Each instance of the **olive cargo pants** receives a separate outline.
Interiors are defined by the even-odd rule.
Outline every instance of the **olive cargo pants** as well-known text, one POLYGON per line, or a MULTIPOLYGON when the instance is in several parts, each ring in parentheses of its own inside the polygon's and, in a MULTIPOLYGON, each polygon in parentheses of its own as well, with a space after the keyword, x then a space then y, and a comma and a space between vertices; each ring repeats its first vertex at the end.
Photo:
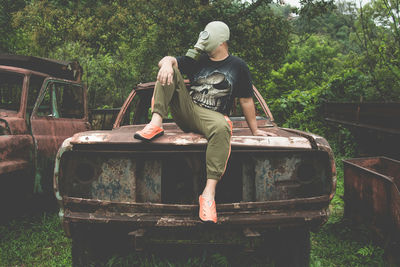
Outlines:
POLYGON ((228 117, 218 112, 201 107, 193 102, 186 87, 180 72, 177 68, 174 68, 174 74, 173 83, 164 86, 157 82, 155 87, 153 96, 152 113, 158 113, 162 118, 166 118, 168 114, 168 107, 170 107, 171 113, 176 123, 183 131, 199 133, 205 136, 208 141, 206 153, 206 164, 207 178, 220 180, 225 171, 230 154, 231 148, 230 141, 232 133, 232 124, 228 117))

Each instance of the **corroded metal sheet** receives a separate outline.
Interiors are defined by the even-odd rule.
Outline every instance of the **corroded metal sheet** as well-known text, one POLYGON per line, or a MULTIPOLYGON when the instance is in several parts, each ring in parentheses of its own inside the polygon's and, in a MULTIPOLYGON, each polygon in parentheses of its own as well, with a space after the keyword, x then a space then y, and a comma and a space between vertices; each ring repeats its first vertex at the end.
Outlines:
POLYGON ((257 201, 274 200, 285 198, 290 194, 290 187, 298 187, 301 185, 296 181, 294 179, 295 171, 297 167, 300 164, 301 160, 299 157, 294 156, 283 159, 277 161, 272 159, 259 158, 255 158, 255 177, 256 199, 257 201), (277 185, 285 181, 288 185, 277 189, 277 185))
MULTIPOLYGON (((192 227, 203 226, 198 217, 198 196, 206 181, 205 160, 207 141, 202 135, 184 132, 174 123, 164 123, 165 134, 151 142, 144 142, 133 138, 133 133, 143 128, 148 118, 149 97, 154 83, 140 85, 134 89, 122 107, 112 131, 94 131, 77 134, 70 140, 71 150, 62 155, 55 173, 59 175, 59 182, 55 189, 61 204, 62 217, 66 223, 84 222, 82 223, 124 224, 131 228, 192 227), (93 174, 89 180, 77 178, 77 169, 82 162, 93 167, 93 174), (122 192, 123 184, 131 191, 134 187, 137 193, 133 196, 130 192, 122 192), (139 117, 127 122, 126 114, 139 117), (136 96, 144 102, 132 100, 136 96), (112 186, 112 190, 102 190, 112 186)), ((272 115, 264 109, 266 118, 257 118, 258 129, 268 132, 272 136, 253 136, 243 117, 235 117, 233 121, 232 152, 224 175, 218 185, 216 197, 218 216, 216 227, 242 227, 250 225, 258 227, 303 226, 318 226, 324 223, 328 216, 329 203, 333 195, 336 182, 336 172, 331 149, 325 139, 316 135, 294 130, 279 128, 273 122, 272 115)))
POLYGON ((9 173, 21 170, 31 170, 33 166, 33 141, 31 135, 5 135, 0 137, 0 175, 2 174, 9 173))
POLYGON ((137 183, 137 195, 138 201, 144 202, 148 202, 161 203, 161 188, 162 162, 159 160, 144 160, 141 171, 141 175, 136 179, 137 183))
MULTIPOLYGON (((160 227, 205 226, 198 219, 197 215, 198 209, 198 205, 185 205, 171 204, 119 202, 109 201, 91 200, 79 198, 64 197, 63 202, 65 210, 64 219, 68 222, 111 223, 115 222, 120 223, 127 223, 134 227, 160 227)), ((226 227, 229 225, 245 226, 256 225, 260 226, 277 225, 282 226, 286 224, 298 225, 301 224, 317 227, 326 221, 328 214, 327 209, 329 202, 329 196, 321 196, 312 198, 262 202, 243 202, 237 203, 217 204, 217 209, 219 216, 218 224, 214 225, 226 227)))
MULTIPOLYGON (((31 112, 27 107, 28 99, 29 83, 32 87, 32 76, 42 77, 44 79, 50 75, 61 78, 72 79, 70 80, 62 80, 62 82, 72 84, 78 84, 82 74, 82 69, 77 62, 63 62, 40 58, 26 56, 8 55, 0 55, 0 71, 7 73, 18 73, 24 76, 23 80, 21 94, 19 101, 20 104, 18 112, 11 112, 7 110, 0 110, 0 124, 5 130, 0 131, 0 175, 6 173, 21 171, 26 175, 27 184, 30 184, 35 179, 33 192, 40 192, 44 191, 51 192, 52 188, 51 178, 53 173, 53 164, 55 155, 63 140, 77 132, 83 131, 88 129, 87 120, 87 112, 85 112, 85 118, 80 121, 68 118, 61 118, 56 121, 52 118, 45 117, 40 119, 34 117, 33 119, 28 117, 31 112)), ((84 104, 86 110, 86 98, 84 104)))
POLYGON ((101 164, 101 171, 97 181, 92 182, 90 191, 93 199, 107 200, 114 201, 136 201, 136 175, 135 177, 136 169, 136 162, 128 159, 108 159, 101 164))
MULTIPOLYGON (((155 213, 164 213, 185 214, 188 212, 194 212, 198 211, 198 204, 165 204, 145 202, 144 203, 130 202, 122 202, 106 201, 83 198, 76 197, 64 196, 62 200, 65 208, 67 209, 79 211, 86 211, 90 213, 95 212, 100 206, 103 211, 117 211, 123 213, 142 213, 146 212, 155 213)), ((225 212, 235 212, 241 210, 251 211, 266 210, 276 210, 276 211, 289 209, 320 209, 326 207, 330 203, 329 196, 323 195, 325 196, 321 196, 306 198, 300 198, 285 200, 258 202, 241 202, 217 204, 217 210, 225 212)))
POLYGON ((243 136, 239 137, 233 136, 231 144, 234 146, 247 145, 261 147, 274 147, 278 148, 280 147, 301 148, 305 148, 309 149, 311 148, 310 144, 307 139, 300 137, 288 137, 290 138, 273 136, 274 137, 265 137, 263 138, 255 136, 243 136))
POLYGON ((290 153, 275 153, 275 156, 269 157, 261 156, 253 156, 254 160, 254 165, 255 201, 277 200, 304 197, 308 197, 317 195, 330 194, 332 186, 329 179, 331 170, 327 164, 321 163, 327 161, 324 154, 290 153))
POLYGON ((379 232, 395 236, 400 237, 400 161, 393 160, 385 157, 376 157, 372 158, 361 158, 344 160, 345 204, 345 215, 368 224, 379 232))
POLYGON ((83 74, 83 70, 79 63, 76 61, 67 62, 63 61, 49 59, 30 56, 1 54, 0 57, 0 65, 3 65, 16 67, 44 73, 46 73, 52 76, 72 80, 80 80, 83 74))
POLYGON ((338 123, 369 129, 396 134, 400 134, 400 102, 384 103, 337 103, 333 102, 331 103, 325 103, 324 108, 324 116, 326 120, 338 123))
POLYGON ((24 118, 20 117, 13 117, 9 114, 5 113, 7 114, 4 114, 0 115, 0 120, 4 122, 9 130, 11 135, 17 135, 28 134, 28 130, 26 122, 24 118))
MULTIPOLYGON (((61 168, 64 177, 69 177, 62 180, 61 189, 62 195, 103 200, 136 202, 169 203, 197 203, 197 199, 206 180, 204 152, 178 153, 171 155, 155 155, 150 152, 135 153, 105 152, 93 152, 83 151, 66 153, 61 168)), ((268 153, 255 151, 251 153, 232 153, 227 169, 218 188, 217 200, 221 203, 227 203, 237 201, 267 201, 311 197, 331 193, 330 168, 326 153, 315 151, 311 151, 307 153, 300 151, 295 152, 277 151, 268 153)))
POLYGON ((41 117, 37 118, 32 118, 31 121, 32 132, 35 144, 35 164, 36 168, 34 193, 50 190, 51 186, 51 179, 54 168, 54 158, 59 148, 65 139, 71 136, 75 133, 87 130, 86 120, 58 119, 50 117, 41 117))
MULTIPOLYGON (((278 225, 281 227, 294 226, 306 226, 312 228, 318 227, 326 221, 328 214, 327 209, 307 210, 292 210, 288 209, 283 212, 242 212, 238 211, 234 213, 228 214, 221 212, 218 213, 218 222, 214 225, 209 225, 209 227, 224 227, 235 226, 240 227, 247 226, 253 226, 262 228, 275 227, 278 225)), ((143 213, 141 214, 130 214, 108 213, 98 212, 90 214, 66 210, 64 216, 64 220, 69 223, 72 222, 98 223, 106 223, 111 224, 115 223, 122 224, 128 224, 132 227, 146 227, 150 228, 155 227, 203 227, 204 223, 200 221, 196 215, 162 214, 143 213)), ((219 229, 224 230, 224 228, 219 229)))
MULTIPOLYGON (((135 202, 148 202, 161 203, 161 186, 162 164, 161 160, 147 160, 137 156, 133 157, 126 156, 119 154, 90 153, 74 154, 66 151, 65 156, 65 160, 61 162, 61 165, 57 165, 64 177, 69 178, 60 180, 61 194, 67 194, 71 196, 89 198, 104 201, 135 202)), ((55 179, 55 184, 59 182, 55 179)))
POLYGON ((249 202, 250 201, 255 201, 255 184, 254 179, 255 175, 254 168, 252 162, 249 158, 244 158, 242 162, 242 179, 243 183, 242 188, 242 197, 243 201, 249 202))
POLYGON ((26 160, 17 159, 15 160, 0 161, 0 175, 3 175, 9 173, 13 173, 17 171, 21 171, 30 169, 32 168, 32 164, 31 162, 26 160))
MULTIPOLYGON (((232 147, 241 147, 246 146, 283 148, 304 149, 309 149, 312 148, 308 139, 297 135, 285 136, 268 136, 266 137, 254 136, 249 132, 235 132, 235 128, 233 137, 232 135, 231 143, 232 147)), ((86 132, 75 135, 71 141, 74 144, 99 144, 103 145, 112 144, 128 144, 132 145, 137 144, 143 144, 143 142, 133 138, 133 133, 142 128, 144 126, 130 126, 129 128, 114 130, 112 132, 100 131, 86 132)), ((166 128, 165 134, 151 142, 152 145, 174 145, 178 146, 201 145, 206 145, 207 141, 202 135, 193 133, 185 133, 178 129, 176 128, 166 128)), ((267 131, 276 134, 277 130, 275 129, 267 129, 267 131)))

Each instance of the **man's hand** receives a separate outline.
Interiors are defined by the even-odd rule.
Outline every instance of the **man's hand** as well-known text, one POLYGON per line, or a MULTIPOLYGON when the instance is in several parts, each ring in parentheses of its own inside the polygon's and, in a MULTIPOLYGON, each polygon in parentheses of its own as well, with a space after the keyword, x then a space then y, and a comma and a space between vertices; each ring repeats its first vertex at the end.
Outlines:
POLYGON ((277 136, 276 134, 268 132, 258 129, 257 125, 255 109, 254 101, 253 101, 252 97, 248 97, 250 98, 239 98, 239 102, 242 108, 243 112, 243 113, 251 131, 254 136, 277 136))
POLYGON ((253 133, 254 136, 278 136, 274 133, 266 132, 262 130, 258 129, 256 129, 253 133))
POLYGON ((159 70, 157 77, 157 80, 164 86, 165 84, 169 85, 172 83, 174 72, 171 64, 169 67, 168 64, 164 64, 159 70))
POLYGON ((157 81, 158 81, 164 86, 165 84, 170 85, 173 81, 174 71, 172 67, 177 66, 177 62, 175 58, 173 57, 167 56, 162 59, 158 64, 160 69, 159 70, 157 77, 157 81))

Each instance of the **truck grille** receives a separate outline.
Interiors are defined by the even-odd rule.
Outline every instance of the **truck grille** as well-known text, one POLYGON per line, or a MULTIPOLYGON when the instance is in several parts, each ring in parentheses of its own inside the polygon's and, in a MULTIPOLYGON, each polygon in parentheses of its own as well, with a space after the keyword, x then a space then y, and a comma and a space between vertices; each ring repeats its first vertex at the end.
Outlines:
MULTIPOLYGON (((61 196, 122 202, 141 202, 183 204, 195 204, 206 182, 205 153, 197 152, 173 153, 150 153, 92 152, 74 151, 64 153, 61 162, 59 184, 61 196)), ((277 150, 273 151, 237 151, 232 153, 225 173, 217 187, 217 203, 269 201, 321 196, 330 193, 332 184, 332 174, 328 154, 322 151, 290 151, 277 150)))

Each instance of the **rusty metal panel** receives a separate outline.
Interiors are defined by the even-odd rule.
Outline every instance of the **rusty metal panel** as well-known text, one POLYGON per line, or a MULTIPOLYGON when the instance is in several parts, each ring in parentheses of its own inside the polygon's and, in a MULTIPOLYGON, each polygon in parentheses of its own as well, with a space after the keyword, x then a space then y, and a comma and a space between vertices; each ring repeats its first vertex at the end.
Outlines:
MULTIPOLYGON (((31 130, 35 145, 35 178, 34 193, 51 190, 51 174, 54 170, 54 157, 64 140, 76 133, 88 130, 90 127, 87 120, 88 116, 87 112, 86 91, 82 85, 78 83, 59 79, 47 78, 43 84, 38 98, 36 102, 30 118, 31 130), (81 108, 81 113, 75 116, 60 116, 59 112, 63 110, 61 107, 57 107, 56 95, 62 90, 64 85, 78 88, 80 104, 77 108, 81 108), (42 105, 48 109, 44 115, 39 112, 42 105), (49 97, 49 103, 44 103, 45 96, 49 97), (55 83, 62 87, 54 87, 55 83)), ((65 105, 63 109, 76 110, 75 101, 61 102, 65 105)))
POLYGON ((0 137, 0 175, 17 171, 24 170, 31 170, 33 166, 33 141, 31 135, 4 135, 0 137))
MULTIPOLYGON (((78 221, 94 223, 126 223, 134 227, 169 227, 192 226, 205 226, 202 222, 198 220, 197 214, 198 208, 198 204, 185 205, 171 204, 119 202, 95 200, 90 200, 79 198, 64 197, 63 202, 65 209, 64 219, 68 222, 78 221)), ((221 226, 225 227, 229 225, 246 226, 254 225, 264 227, 289 224, 296 225, 305 224, 309 224, 317 227, 326 221, 328 214, 329 195, 317 197, 291 200, 260 202, 248 202, 217 204, 219 219, 217 226, 221 226)))
MULTIPOLYGON (((209 227, 217 227, 222 231, 227 227, 233 227, 254 226, 262 228, 275 227, 279 225, 280 227, 297 226, 317 227, 321 225, 326 221, 328 214, 327 209, 313 210, 295 210, 288 209, 282 212, 259 212, 237 211, 233 213, 218 212, 218 222, 214 225, 209 225, 209 227)), ((74 222, 95 223, 105 223, 109 224, 118 223, 118 225, 127 224, 133 228, 142 227, 148 228, 159 227, 203 227, 204 223, 199 220, 197 215, 185 215, 172 213, 168 214, 137 213, 129 214, 125 214, 109 212, 98 212, 89 214, 82 212, 71 211, 67 209, 64 215, 64 220, 68 223, 74 222)))
POLYGON ((326 120, 338 123, 385 132, 389 133, 400 134, 400 102, 384 103, 333 103, 324 103, 324 116, 326 120))
POLYGON ((161 203, 161 182, 162 168, 162 164, 161 160, 144 160, 141 171, 141 175, 137 179, 137 200, 141 202, 150 202, 161 203))
POLYGON ((85 120, 77 120, 64 118, 56 119, 49 117, 43 117, 41 118, 36 118, 31 120, 32 133, 34 138, 35 146, 35 160, 36 172, 34 192, 36 193, 51 190, 52 186, 51 181, 52 173, 54 169, 54 162, 56 153, 64 140, 75 133, 87 130, 87 125, 85 124, 85 120))
MULTIPOLYGON (((66 195, 76 197, 116 201, 166 203, 197 203, 198 196, 205 183, 205 157, 204 152, 176 153, 172 155, 147 152, 138 153, 96 152, 71 152, 64 154, 61 166, 62 176, 69 178, 61 180, 60 188, 62 197, 66 195)), ((232 153, 226 172, 219 185, 218 203, 225 203, 241 201, 257 201, 291 199, 316 196, 330 193, 332 184, 329 179, 331 171, 327 154, 319 151, 307 152, 282 152, 275 151, 267 154, 254 151, 252 155, 248 153, 232 153)))
POLYGON ((98 180, 94 181, 91 185, 90 191, 93 199, 116 201, 136 201, 136 162, 128 159, 108 159, 101 164, 101 169, 100 174, 98 180))
POLYGON ((261 157, 255 159, 255 172, 256 194, 256 200, 260 201, 282 199, 282 196, 286 196, 289 195, 288 187, 287 186, 280 188, 284 190, 277 190, 277 184, 284 183, 291 184, 291 186, 299 187, 301 185, 292 179, 296 166, 300 164, 301 160, 299 157, 293 157, 282 159, 278 161, 271 159, 266 159, 261 157))
POLYGON ((243 157, 242 168, 242 179, 243 183, 242 190, 242 197, 243 201, 247 202, 254 201, 255 192, 254 171, 254 165, 253 165, 251 160, 244 158, 243 157))
POLYGON ((61 167, 62 175, 66 175, 69 179, 60 181, 63 195, 67 193, 71 196, 95 199, 103 201, 136 202, 148 202, 161 203, 161 185, 162 163, 160 160, 148 160, 138 157, 127 157, 122 155, 97 153, 96 154, 86 153, 81 153, 77 155, 70 153, 65 153, 65 160, 61 161, 62 169, 61 167))
MULTIPOLYGON (((52 186, 51 179, 53 171, 54 157, 63 140, 68 137, 77 132, 88 130, 86 106, 86 91, 83 90, 82 105, 85 111, 84 118, 79 122, 72 120, 68 116, 56 123, 50 118, 45 117, 43 120, 29 118, 31 114, 30 99, 27 97, 33 92, 29 92, 31 85, 39 86, 32 77, 40 77, 39 81, 42 83, 42 80, 50 75, 73 80, 61 80, 65 83, 78 85, 82 74, 82 69, 78 62, 62 62, 49 59, 39 58, 27 56, 9 55, 0 55, 0 70, 5 76, 19 74, 23 77, 22 90, 18 100, 19 106, 19 111, 0 109, 0 176, 2 177, 15 175, 15 179, 22 175, 23 180, 18 186, 19 188, 28 187, 30 192, 34 183, 34 192, 52 191, 52 186)), ((15 89, 12 87, 3 88, 8 91, 15 89)), ((36 95, 32 93, 32 100, 35 100, 36 95)))
POLYGON ((72 80, 80 80, 83 74, 83 70, 78 61, 71 61, 69 62, 37 57, 30 56, 16 55, 0 54, 0 65, 3 65, 17 67, 48 74, 55 77, 72 80))
POLYGON ((399 190, 400 182, 400 162, 386 157, 373 157, 371 158, 361 158, 344 160, 345 209, 345 215, 356 220, 366 223, 376 230, 379 233, 384 234, 395 235, 400 239, 400 194, 399 190))
POLYGON ((326 178, 330 175, 330 170, 328 166, 324 164, 323 154, 320 155, 303 153, 279 154, 277 152, 275 157, 270 157, 254 156, 255 186, 255 197, 256 201, 260 201, 286 199, 326 194, 332 189, 326 178))

